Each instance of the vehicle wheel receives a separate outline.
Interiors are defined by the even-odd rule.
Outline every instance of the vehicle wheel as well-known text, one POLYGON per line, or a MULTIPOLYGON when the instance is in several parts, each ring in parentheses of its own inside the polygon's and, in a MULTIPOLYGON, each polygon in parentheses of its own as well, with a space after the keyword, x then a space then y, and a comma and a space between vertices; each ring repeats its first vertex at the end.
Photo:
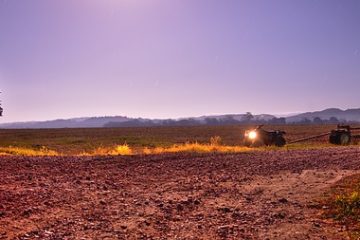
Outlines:
POLYGON ((339 137, 340 135, 336 133, 331 133, 329 137, 329 142, 332 144, 339 144, 339 137))
POLYGON ((279 147, 283 147, 286 143, 286 141, 284 137, 282 136, 278 136, 275 140, 275 146, 279 147))
POLYGON ((340 136, 340 144, 343 145, 349 145, 351 140, 350 134, 346 133, 342 133, 340 136))

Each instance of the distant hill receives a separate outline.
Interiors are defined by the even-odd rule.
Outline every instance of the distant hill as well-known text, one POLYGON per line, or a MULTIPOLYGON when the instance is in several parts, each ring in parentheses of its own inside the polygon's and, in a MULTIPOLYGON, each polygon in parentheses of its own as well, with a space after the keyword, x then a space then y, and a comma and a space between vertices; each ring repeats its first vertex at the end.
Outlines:
POLYGON ((250 120, 254 122, 266 122, 275 118, 275 116, 264 114, 260 115, 238 114, 230 114, 226 115, 203 116, 192 118, 170 119, 154 119, 134 118, 130 118, 121 116, 101 117, 78 118, 68 119, 61 119, 48 121, 28 122, 20 122, 0 124, 0 128, 13 129, 17 129, 32 128, 36 129, 47 128, 86 128, 109 127, 126 127, 149 126, 178 126, 201 125, 214 125, 235 124, 247 122, 250 120))
POLYGON ((111 121, 121 122, 125 122, 130 120, 129 118, 120 116, 114 117, 97 117, 81 118, 65 119, 61 119, 48 121, 28 122, 24 122, 8 123, 0 124, 0 128, 6 128, 13 129, 20 128, 18 129, 29 128, 36 128, 34 129, 43 128, 90 128, 103 127, 107 123, 111 121))
POLYGON ((356 109, 351 109, 343 110, 336 108, 330 108, 322 111, 310 112, 308 112, 289 117, 286 118, 286 122, 289 123, 294 123, 304 121, 304 119, 307 119, 312 121, 316 118, 319 118, 323 120, 329 120, 332 118, 336 118, 340 122, 360 122, 360 108, 356 109))
POLYGON ((253 115, 249 113, 243 114, 237 114, 215 115, 197 117, 191 118, 169 119, 156 119, 130 118, 122 116, 111 116, 65 119, 61 119, 49 121, 29 122, 21 122, 0 124, 0 128, 12 129, 35 128, 33 129, 48 128, 89 128, 112 127, 140 127, 163 126, 183 126, 206 125, 218 125, 241 124, 283 124, 287 123, 294 124, 299 123, 306 124, 317 123, 360 122, 360 109, 353 109, 343 110, 335 108, 330 108, 322 111, 308 112, 286 117, 277 118, 273 115, 265 114, 253 115))

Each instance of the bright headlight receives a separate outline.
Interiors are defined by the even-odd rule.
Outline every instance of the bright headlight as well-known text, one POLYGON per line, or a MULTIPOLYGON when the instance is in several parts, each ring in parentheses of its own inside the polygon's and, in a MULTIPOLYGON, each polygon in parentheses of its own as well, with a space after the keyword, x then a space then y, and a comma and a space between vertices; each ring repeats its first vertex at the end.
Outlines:
POLYGON ((254 139, 258 136, 257 135, 256 131, 251 131, 251 133, 250 131, 248 135, 249 139, 254 139))

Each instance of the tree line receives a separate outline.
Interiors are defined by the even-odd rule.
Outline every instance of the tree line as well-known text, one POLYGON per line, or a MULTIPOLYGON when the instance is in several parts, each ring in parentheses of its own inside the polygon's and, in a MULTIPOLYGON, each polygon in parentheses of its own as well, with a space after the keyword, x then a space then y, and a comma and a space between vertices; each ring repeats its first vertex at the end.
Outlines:
POLYGON ((334 117, 325 120, 318 117, 312 118, 314 119, 304 118, 298 122, 287 123, 286 118, 282 117, 274 117, 268 120, 255 118, 251 113, 247 113, 240 119, 235 119, 233 115, 224 116, 220 118, 208 117, 202 120, 192 118, 176 120, 171 119, 159 120, 155 121, 151 120, 137 119, 131 119, 127 121, 121 122, 110 122, 105 124, 104 127, 144 127, 167 126, 195 126, 204 125, 211 126, 230 125, 263 124, 274 125, 297 124, 331 124, 348 123, 344 120, 339 120, 338 118, 334 117))

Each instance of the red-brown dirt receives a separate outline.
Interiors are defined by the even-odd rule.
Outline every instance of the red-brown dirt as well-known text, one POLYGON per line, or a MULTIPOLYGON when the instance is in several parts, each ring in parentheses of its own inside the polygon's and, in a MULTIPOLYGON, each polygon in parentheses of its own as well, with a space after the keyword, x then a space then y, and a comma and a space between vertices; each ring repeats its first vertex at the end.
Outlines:
POLYGON ((0 157, 0 239, 346 239, 346 232, 334 223, 323 219, 316 201, 326 189, 344 176, 358 172, 360 168, 360 147, 337 147, 318 150, 269 151, 234 154, 176 154, 145 156, 111 157, 0 157))

